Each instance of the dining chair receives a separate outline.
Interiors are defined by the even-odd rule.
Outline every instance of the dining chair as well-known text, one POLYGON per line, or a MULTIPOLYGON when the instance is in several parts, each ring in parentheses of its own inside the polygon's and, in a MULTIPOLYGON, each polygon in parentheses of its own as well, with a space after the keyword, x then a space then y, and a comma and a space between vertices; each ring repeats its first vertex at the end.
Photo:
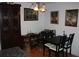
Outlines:
POLYGON ((49 56, 50 56, 52 51, 55 52, 55 56, 59 56, 59 52, 63 52, 63 57, 64 55, 64 47, 63 49, 65 42, 64 38, 65 39, 67 38, 64 36, 57 36, 51 39, 55 41, 51 41, 54 43, 52 44, 53 43, 48 43, 44 44, 46 48, 47 47, 49 50, 49 56), (54 42, 58 42, 58 44, 57 44, 54 42))
POLYGON ((39 48, 41 46, 42 48, 47 41, 46 36, 47 38, 47 33, 45 31, 41 31, 38 35, 37 40, 39 48))
POLYGON ((66 42, 65 41, 64 50, 66 51, 66 55, 67 57, 68 49, 70 49, 69 52, 71 56, 71 51, 73 39, 74 39, 74 35, 75 33, 72 34, 70 34, 66 42))

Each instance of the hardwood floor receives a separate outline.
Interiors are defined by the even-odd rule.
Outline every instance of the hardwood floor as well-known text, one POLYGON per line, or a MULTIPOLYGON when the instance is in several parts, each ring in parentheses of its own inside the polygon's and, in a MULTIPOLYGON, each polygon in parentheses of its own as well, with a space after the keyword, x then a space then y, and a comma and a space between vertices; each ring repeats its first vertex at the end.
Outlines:
MULTIPOLYGON (((23 50, 25 51, 26 55, 26 56, 31 57, 48 57, 48 49, 45 50, 45 56, 43 56, 43 49, 40 45, 39 47, 38 45, 32 48, 31 48, 29 44, 26 44, 26 45, 23 50)), ((55 53, 53 52, 52 51, 51 57, 55 57, 55 53)), ((68 57, 74 57, 76 56, 70 55, 68 53, 68 57)), ((59 54, 59 57, 62 57, 62 54, 59 54)))

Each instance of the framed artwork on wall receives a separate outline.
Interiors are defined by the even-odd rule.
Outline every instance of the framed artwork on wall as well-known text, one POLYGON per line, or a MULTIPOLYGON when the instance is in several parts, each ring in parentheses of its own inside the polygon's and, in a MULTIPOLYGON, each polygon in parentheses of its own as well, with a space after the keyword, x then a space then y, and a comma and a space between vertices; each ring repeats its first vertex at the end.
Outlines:
POLYGON ((59 21, 58 16, 58 11, 52 11, 51 14, 51 24, 58 24, 58 19, 59 21))
POLYGON ((24 8, 24 21, 37 21, 38 19, 38 12, 33 10, 33 9, 28 8, 24 8))
POLYGON ((78 9, 74 9, 70 10, 66 10, 65 21, 65 26, 70 26, 77 27, 78 14, 78 9))

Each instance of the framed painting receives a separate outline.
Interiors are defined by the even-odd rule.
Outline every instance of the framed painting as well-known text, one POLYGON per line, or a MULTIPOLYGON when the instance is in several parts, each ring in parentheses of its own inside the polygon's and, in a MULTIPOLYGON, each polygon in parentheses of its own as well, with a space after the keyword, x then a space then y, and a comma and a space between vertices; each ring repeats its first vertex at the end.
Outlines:
POLYGON ((52 11, 51 14, 51 23, 54 24, 58 24, 58 11, 52 11))
POLYGON ((70 26, 77 27, 78 14, 78 9, 74 9, 70 10, 66 10, 65 22, 65 26, 70 26))
POLYGON ((28 8, 24 8, 24 21, 37 21, 38 19, 38 12, 33 10, 33 9, 28 8))

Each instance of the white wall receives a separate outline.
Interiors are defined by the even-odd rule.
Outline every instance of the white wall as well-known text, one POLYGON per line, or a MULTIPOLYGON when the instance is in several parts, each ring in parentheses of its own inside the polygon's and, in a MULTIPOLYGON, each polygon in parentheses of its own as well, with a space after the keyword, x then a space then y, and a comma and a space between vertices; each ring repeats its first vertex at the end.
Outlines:
POLYGON ((72 46, 72 54, 78 56, 79 56, 79 14, 78 12, 78 20, 77 24, 78 26, 76 27, 65 26, 65 10, 70 9, 79 9, 79 3, 75 2, 71 3, 72 2, 57 2, 53 3, 49 2, 51 3, 46 3, 47 5, 47 9, 48 9, 45 16, 45 20, 48 20, 44 23, 47 23, 48 26, 46 27, 49 29, 56 29, 56 31, 57 33, 55 34, 59 35, 63 34, 63 31, 65 31, 68 36, 70 33, 75 33, 75 35, 72 46), (50 12, 53 11, 59 11, 59 24, 50 24, 50 12))
POLYGON ((38 33, 39 32, 45 28, 44 19, 45 21, 44 17, 45 13, 40 13, 39 11, 39 14, 38 21, 24 21, 24 8, 31 8, 32 7, 32 3, 30 2, 25 2, 27 3, 24 2, 22 2, 18 4, 21 4, 21 13, 20 11, 21 15, 21 35, 25 35, 30 32, 38 33))

